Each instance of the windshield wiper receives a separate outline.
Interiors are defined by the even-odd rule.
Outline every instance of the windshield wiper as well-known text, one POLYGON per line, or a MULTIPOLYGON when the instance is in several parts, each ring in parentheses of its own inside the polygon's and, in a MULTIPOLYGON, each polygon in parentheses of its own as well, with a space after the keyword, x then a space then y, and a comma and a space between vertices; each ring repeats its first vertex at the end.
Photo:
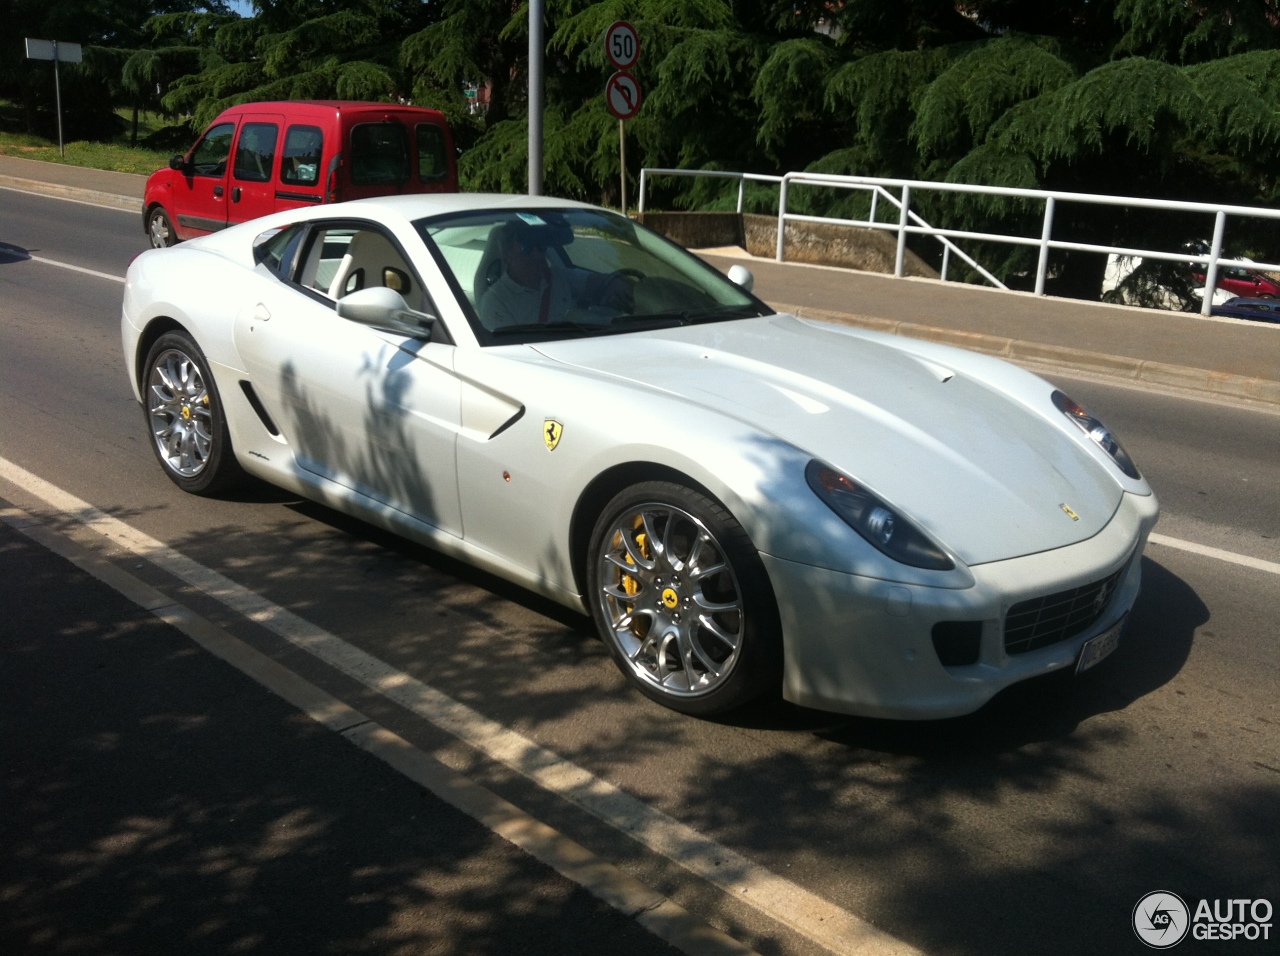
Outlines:
POLYGON ((763 314, 755 304, 741 306, 714 306, 708 308, 658 313, 621 316, 613 320, 612 325, 616 328, 620 326, 646 326, 651 324, 655 327, 670 326, 682 326, 701 323, 752 317, 757 317, 763 314))
POLYGON ((591 335, 598 334, 603 331, 608 331, 608 326, 563 321, 544 323, 527 323, 503 326, 490 330, 490 334, 496 337, 503 337, 517 334, 574 332, 591 335))
POLYGON ((681 326, 689 324, 689 319, 686 313, 680 312, 672 312, 668 313, 658 313, 623 315, 616 317, 609 324, 616 329, 622 327, 664 327, 681 326))

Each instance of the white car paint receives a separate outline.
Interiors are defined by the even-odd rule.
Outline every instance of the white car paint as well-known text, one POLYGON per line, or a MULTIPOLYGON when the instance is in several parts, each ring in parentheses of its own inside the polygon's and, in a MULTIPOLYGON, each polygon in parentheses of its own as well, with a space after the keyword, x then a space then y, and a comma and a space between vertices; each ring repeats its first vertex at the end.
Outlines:
POLYGON ((412 225, 423 216, 473 209, 573 209, 579 204, 528 197, 457 195, 368 200, 272 216, 136 259, 127 278, 121 322, 126 366, 140 401, 140 347, 155 321, 175 322, 193 337, 212 364, 239 463, 256 476, 476 564, 578 610, 586 609, 582 555, 575 552, 585 488, 612 470, 640 463, 662 466, 713 495, 739 521, 762 556, 780 609, 785 657, 783 695, 799 703, 843 712, 910 718, 951 716, 974 710, 1009 683, 1073 664, 1085 642, 1122 619, 1138 595, 1141 553, 1159 510, 1146 481, 1126 476, 1103 450, 1052 405, 1052 385, 1012 365, 948 347, 775 315, 574 340, 483 346, 449 283, 412 225), (424 341, 355 325, 253 263, 254 238, 290 222, 357 218, 381 224, 410 256, 453 341, 424 341), (863 483, 955 558, 952 571, 932 571, 897 563, 868 543, 812 492, 804 469, 815 458, 863 483), (1048 647, 1010 656, 1001 641, 1004 617, 1013 603, 1095 582, 1118 571, 1121 576, 1104 612, 1084 630, 1048 647), (981 655, 975 663, 945 667, 931 644, 934 623, 981 621, 981 655), (241 383, 249 381, 277 422, 273 435, 251 405, 241 383), (542 441, 546 419, 563 424, 563 437, 553 452, 542 441))

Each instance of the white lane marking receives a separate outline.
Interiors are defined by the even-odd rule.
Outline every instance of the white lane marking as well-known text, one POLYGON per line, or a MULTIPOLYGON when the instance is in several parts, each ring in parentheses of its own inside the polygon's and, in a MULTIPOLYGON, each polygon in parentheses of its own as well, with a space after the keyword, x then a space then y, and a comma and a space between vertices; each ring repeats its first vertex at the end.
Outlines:
POLYGON ((1280 563, 1273 562, 1225 550, 1159 534, 1153 532, 1148 539, 1153 543, 1174 548, 1250 568, 1280 575, 1280 563))
POLYGON ((342 738, 382 760, 388 767, 416 783, 583 888, 689 956, 760 956, 747 946, 713 928, 655 890, 441 762, 212 623, 154 589, 60 531, 56 531, 19 508, 0 508, 0 520, 51 552, 62 557, 177 630, 342 738))
POLYGON ((123 284, 127 280, 123 277, 117 276, 39 256, 29 255, 28 260, 77 272, 123 284))
POLYGON ((917 954, 916 950, 814 893, 786 880, 530 740, 303 619, 13 463, 0 456, 0 477, 41 499, 55 509, 154 564, 470 745, 626 834, 661 855, 833 953, 857 952, 868 956, 917 954))
POLYGON ((125 210, 122 206, 59 195, 55 193, 39 191, 32 189, 27 189, 6 185, 0 185, 0 190, 4 190, 21 193, 27 195, 35 195, 45 198, 85 205, 100 209, 111 210, 132 215, 138 215, 143 205, 143 199, 137 199, 135 204, 130 208, 125 210))

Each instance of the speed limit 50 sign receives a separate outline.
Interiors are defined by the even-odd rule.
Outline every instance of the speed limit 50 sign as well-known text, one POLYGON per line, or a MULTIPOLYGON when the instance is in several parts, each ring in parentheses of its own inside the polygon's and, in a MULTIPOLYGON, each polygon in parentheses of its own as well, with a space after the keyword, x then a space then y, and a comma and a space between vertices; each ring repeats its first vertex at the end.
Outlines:
POLYGON ((638 34, 634 26, 625 21, 617 21, 609 26, 605 36, 606 54, 612 64, 619 70, 627 71, 638 61, 640 46, 638 34))

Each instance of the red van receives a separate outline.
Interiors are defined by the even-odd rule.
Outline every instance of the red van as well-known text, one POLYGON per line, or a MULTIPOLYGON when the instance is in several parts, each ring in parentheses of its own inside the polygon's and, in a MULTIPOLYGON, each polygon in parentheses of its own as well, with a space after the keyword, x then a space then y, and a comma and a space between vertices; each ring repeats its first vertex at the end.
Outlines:
POLYGON ((244 103, 220 114, 185 156, 173 156, 168 167, 149 176, 144 193, 144 227, 154 247, 166 246, 273 212, 313 204, 404 193, 457 192, 458 184, 452 133, 442 113, 426 108, 383 103, 338 101, 244 103))

